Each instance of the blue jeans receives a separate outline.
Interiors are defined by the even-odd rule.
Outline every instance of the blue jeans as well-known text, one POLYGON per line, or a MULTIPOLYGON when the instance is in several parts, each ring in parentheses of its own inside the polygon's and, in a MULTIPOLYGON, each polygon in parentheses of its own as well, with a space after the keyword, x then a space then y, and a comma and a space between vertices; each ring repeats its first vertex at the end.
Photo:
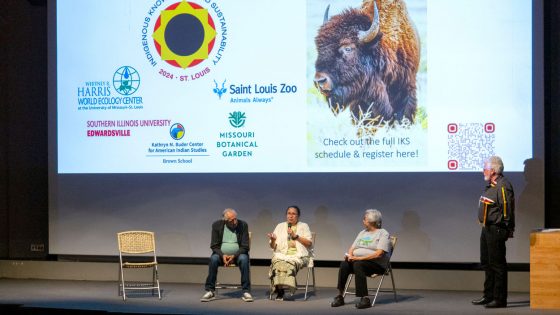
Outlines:
MULTIPOLYGON (((218 268, 219 266, 223 266, 223 262, 220 256, 216 254, 212 254, 210 258, 208 274, 206 281, 205 286, 206 291, 215 291, 215 287, 217 278, 218 268)), ((250 262, 248 254, 241 254, 237 257, 236 264, 240 268, 241 276, 241 284, 243 292, 250 292, 250 262)))

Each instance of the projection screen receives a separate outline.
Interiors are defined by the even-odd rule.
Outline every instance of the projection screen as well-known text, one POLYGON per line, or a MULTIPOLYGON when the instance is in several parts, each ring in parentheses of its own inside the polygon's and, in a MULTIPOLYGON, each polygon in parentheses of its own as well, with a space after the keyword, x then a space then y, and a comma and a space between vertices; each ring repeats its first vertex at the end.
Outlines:
POLYGON ((517 200, 515 237, 507 243, 509 262, 529 262, 529 232, 544 225, 542 46, 541 3, 528 0, 469 1, 423 0, 395 1, 289 0, 171 0, 57 0, 49 3, 49 197, 49 253, 64 255, 116 255, 116 233, 125 230, 155 230, 159 255, 173 257, 208 257, 211 225, 226 208, 235 208, 253 232, 251 258, 270 258, 266 234, 285 218, 285 207, 296 203, 302 210, 301 220, 317 233, 316 256, 318 260, 339 260, 361 229, 363 210, 375 207, 383 213, 383 227, 400 238, 394 261, 441 262, 478 262, 478 198, 485 184, 481 172, 483 160, 493 154, 503 157, 506 175, 514 185, 517 200))

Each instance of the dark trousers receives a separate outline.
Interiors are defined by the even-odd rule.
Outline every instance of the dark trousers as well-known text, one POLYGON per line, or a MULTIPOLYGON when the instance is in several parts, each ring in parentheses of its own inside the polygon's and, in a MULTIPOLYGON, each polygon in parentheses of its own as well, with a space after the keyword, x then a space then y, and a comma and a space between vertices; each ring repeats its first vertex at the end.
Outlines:
POLYGON ((344 290, 347 280, 350 274, 354 274, 355 281, 356 297, 364 297, 368 295, 367 282, 367 277, 373 274, 380 274, 384 273, 385 269, 380 265, 374 261, 370 260, 347 262, 349 261, 345 260, 341 262, 339 270, 337 288, 342 291, 344 290))
POLYGON ((480 253, 481 265, 485 272, 484 293, 484 297, 502 303, 507 303, 507 291, 508 287, 506 253, 506 243, 509 233, 507 229, 494 225, 490 225, 482 228, 480 240, 480 253))
MULTIPOLYGON (((239 268, 241 275, 241 284, 243 292, 250 292, 251 287, 250 278, 250 262, 248 254, 241 254, 237 257, 236 264, 239 268)), ((217 279, 218 267, 223 266, 223 262, 220 256, 216 254, 212 254, 210 258, 208 275, 206 280, 205 287, 206 291, 215 291, 215 288, 217 279)))

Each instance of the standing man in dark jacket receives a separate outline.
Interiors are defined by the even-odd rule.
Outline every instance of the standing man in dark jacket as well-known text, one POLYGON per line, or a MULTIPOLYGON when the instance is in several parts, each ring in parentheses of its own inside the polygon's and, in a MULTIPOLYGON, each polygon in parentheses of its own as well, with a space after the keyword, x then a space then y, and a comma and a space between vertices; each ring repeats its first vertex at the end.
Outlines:
POLYGON ((514 191, 512 185, 502 174, 504 167, 501 158, 497 156, 492 156, 485 161, 483 170, 484 178, 488 183, 479 200, 478 220, 482 227, 480 239, 480 254, 481 264, 485 272, 484 293, 482 298, 471 302, 476 305, 483 305, 487 308, 501 308, 507 306, 507 291, 508 287, 506 253, 506 240, 513 236, 515 225, 514 211, 515 207, 514 191))
POLYGON ((215 290, 218 268, 219 265, 228 266, 235 263, 239 268, 241 273, 241 283, 243 292, 242 299, 247 302, 252 302, 253 300, 251 293, 249 252, 250 248, 248 226, 246 222, 237 219, 237 213, 234 209, 228 208, 223 211, 223 218, 217 221, 212 224, 212 232, 210 248, 212 249, 212 253, 209 264, 209 270, 205 285, 206 292, 201 299, 202 302, 207 302, 215 299, 215 290))

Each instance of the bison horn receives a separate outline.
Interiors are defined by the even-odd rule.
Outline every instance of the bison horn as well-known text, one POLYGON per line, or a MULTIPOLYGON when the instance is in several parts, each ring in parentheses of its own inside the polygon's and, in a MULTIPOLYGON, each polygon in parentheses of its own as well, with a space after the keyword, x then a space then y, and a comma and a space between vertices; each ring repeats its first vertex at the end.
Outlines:
POLYGON ((370 27, 367 31, 359 31, 358 34, 358 38, 361 44, 362 43, 369 43, 378 35, 380 26, 378 9, 375 1, 373 1, 373 11, 374 9, 372 23, 370 27))
POLYGON ((326 9, 324 14, 324 18, 323 25, 326 24, 329 18, 329 14, 330 4, 329 4, 326 9))

